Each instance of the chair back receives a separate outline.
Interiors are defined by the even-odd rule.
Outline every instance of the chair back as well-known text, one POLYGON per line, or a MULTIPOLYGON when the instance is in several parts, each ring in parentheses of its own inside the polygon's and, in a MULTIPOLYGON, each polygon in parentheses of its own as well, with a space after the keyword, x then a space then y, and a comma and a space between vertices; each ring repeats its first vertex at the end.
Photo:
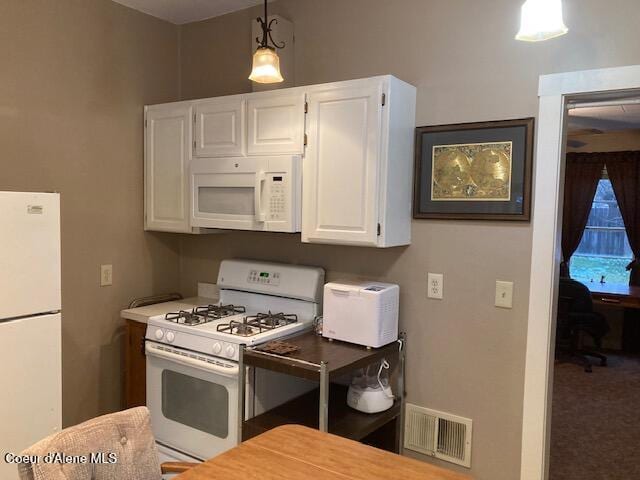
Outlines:
POLYGON ((593 312, 593 303, 591 293, 587 286, 580 282, 569 278, 561 278, 559 285, 559 296, 565 299, 569 302, 568 311, 570 313, 589 313, 593 312))
POLYGON ((151 428, 149 411, 145 406, 128 410, 95 418, 79 425, 65 429, 42 440, 26 450, 21 454, 38 458, 37 462, 19 465, 20 480, 161 480, 160 466, 154 438, 151 428), (66 456, 81 459, 76 463, 69 463, 57 461, 50 463, 45 460, 56 454, 62 454, 66 456), (86 463, 82 462, 81 458, 87 458, 86 463))

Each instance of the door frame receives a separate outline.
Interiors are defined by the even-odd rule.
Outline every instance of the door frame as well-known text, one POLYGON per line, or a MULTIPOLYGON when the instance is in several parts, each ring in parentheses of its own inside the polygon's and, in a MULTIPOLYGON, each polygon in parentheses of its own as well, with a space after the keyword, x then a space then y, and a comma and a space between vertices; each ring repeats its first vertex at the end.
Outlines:
POLYGON ((532 244, 523 412, 521 463, 521 480, 544 480, 548 479, 550 444, 551 403, 554 359, 556 302, 559 276, 562 205, 563 201, 566 109, 567 102, 581 97, 625 92, 631 90, 640 89, 640 65, 546 75, 541 76, 539 82, 539 105, 532 232, 532 244))

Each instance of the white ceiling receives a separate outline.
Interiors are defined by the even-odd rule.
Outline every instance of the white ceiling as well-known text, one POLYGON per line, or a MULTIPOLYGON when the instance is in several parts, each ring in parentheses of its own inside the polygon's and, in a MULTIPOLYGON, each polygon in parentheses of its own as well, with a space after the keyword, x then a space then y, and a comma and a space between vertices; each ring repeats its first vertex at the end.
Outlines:
POLYGON ((118 3, 142 12, 168 21, 175 24, 181 24, 199 21, 243 9, 262 3, 262 0, 112 0, 118 3))
POLYGON ((601 106, 578 108, 571 109, 569 113, 569 132, 574 133, 577 131, 588 134, 588 130, 593 129, 607 132, 640 129, 640 104, 627 104, 625 105, 601 106))

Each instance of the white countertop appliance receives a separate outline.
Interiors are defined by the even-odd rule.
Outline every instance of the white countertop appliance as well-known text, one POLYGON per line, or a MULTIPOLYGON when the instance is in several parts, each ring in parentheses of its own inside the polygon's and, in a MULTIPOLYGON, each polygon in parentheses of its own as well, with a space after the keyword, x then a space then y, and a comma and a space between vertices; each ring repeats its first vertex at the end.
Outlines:
POLYGON ((348 391, 347 398, 347 403, 350 407, 365 413, 376 413, 387 410, 393 406, 394 400, 394 396, 389 383, 389 370, 390 366, 385 358, 380 361, 370 365, 367 368, 356 371, 352 378, 348 391))
MULTIPOLYGON (((61 277, 60 242, 60 195, 53 193, 0 192, 0 222, 2 226, 0 237, 0 290, 2 297, 0 304, 0 360, 4 388, 0 389, 0 452, 16 454, 61 428, 61 277)), ((0 478, 7 480, 19 479, 16 465, 0 461, 0 478)))
MULTIPOLYGON (((239 350, 241 345, 255 345, 277 338, 282 338, 312 327, 314 318, 321 313, 324 270, 320 268, 244 260, 225 260, 221 263, 218 279, 220 301, 214 305, 203 305, 188 311, 172 312, 149 318, 146 335, 147 373, 147 405, 150 409, 153 428, 163 458, 204 460, 235 446, 241 441, 238 430, 239 400, 239 350)), ((258 414, 305 392, 311 387, 305 382, 275 373, 258 370, 253 375, 253 395, 247 395, 246 411, 258 414)))
POLYGON ((399 289, 398 285, 373 281, 341 281, 328 283, 324 287, 323 322, 323 337, 339 340, 376 348, 398 340, 399 289))

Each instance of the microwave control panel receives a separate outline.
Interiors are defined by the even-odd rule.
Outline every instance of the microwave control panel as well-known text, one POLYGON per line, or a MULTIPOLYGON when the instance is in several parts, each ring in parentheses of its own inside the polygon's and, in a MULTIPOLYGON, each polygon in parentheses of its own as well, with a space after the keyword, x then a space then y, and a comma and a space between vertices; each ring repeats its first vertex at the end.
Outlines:
POLYGON ((269 190, 269 208, 267 218, 270 221, 286 221, 287 217, 287 211, 288 207, 287 202, 287 185, 286 176, 282 174, 273 174, 268 176, 269 190))
POLYGON ((268 271, 251 270, 247 279, 248 283, 259 284, 264 284, 276 286, 280 285, 280 272, 268 271))

